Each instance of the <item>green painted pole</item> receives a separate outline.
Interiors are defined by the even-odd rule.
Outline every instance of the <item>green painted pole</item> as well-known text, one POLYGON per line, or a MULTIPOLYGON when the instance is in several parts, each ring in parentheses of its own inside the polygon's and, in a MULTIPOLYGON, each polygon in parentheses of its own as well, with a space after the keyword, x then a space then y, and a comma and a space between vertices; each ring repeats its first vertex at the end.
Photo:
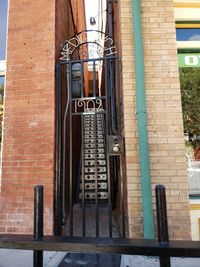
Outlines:
POLYGON ((144 56, 143 52, 142 29, 140 0, 132 0, 132 10, 133 24, 134 42, 135 64, 136 88, 136 106, 137 110, 138 130, 139 157, 140 161, 140 172, 141 178, 142 198, 143 218, 144 238, 150 239, 154 239, 154 220, 152 204, 151 176, 150 173, 149 150, 148 142, 147 125, 146 104, 146 100, 144 74, 144 56))

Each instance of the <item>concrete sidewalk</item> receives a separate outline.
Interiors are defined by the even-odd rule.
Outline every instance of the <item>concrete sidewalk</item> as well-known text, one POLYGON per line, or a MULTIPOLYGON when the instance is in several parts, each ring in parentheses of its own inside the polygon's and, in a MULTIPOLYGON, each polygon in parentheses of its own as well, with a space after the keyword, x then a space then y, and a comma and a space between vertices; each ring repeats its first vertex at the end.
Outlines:
MULTIPOLYGON (((0 267, 33 267, 33 251, 16 250, 0 249, 0 267)), ((158 258, 152 257, 141 256, 137 256, 122 255, 120 267, 159 267, 159 262, 158 258)), ((44 252, 44 262, 43 267, 57 267, 65 256, 67 254, 64 252, 57 252, 54 251, 50 252, 44 252)), ((200 262, 199 258, 171 258, 171 267, 200 267, 200 262)), ((92 267, 98 267, 97 265, 85 264, 77 266, 92 267)), ((104 267, 111 267, 110 262, 109 265, 104 267)), ((70 264, 65 266, 74 266, 70 264)))
MULTIPOLYGON (((16 250, 0 249, 0 267, 33 267, 33 251, 16 250)), ((44 262, 43 266, 46 267, 54 267, 58 266, 66 254, 65 252, 58 252, 53 251, 49 252, 44 252, 44 262)))
MULTIPOLYGON (((121 263, 120 267, 160 267, 159 260, 159 259, 154 257, 140 256, 135 255, 137 256, 122 255, 121 263)), ((199 267, 200 265, 200 259, 198 258, 171 258, 171 267, 199 267)))

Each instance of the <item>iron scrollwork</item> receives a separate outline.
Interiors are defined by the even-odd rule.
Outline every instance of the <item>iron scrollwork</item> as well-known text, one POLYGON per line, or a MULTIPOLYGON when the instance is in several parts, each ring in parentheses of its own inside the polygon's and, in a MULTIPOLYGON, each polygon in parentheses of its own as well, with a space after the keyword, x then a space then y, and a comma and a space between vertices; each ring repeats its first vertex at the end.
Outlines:
POLYGON ((68 61, 74 59, 101 58, 105 56, 109 56, 117 54, 116 47, 112 38, 108 36, 104 33, 100 31, 87 30, 89 31, 83 31, 79 33, 78 33, 71 38, 65 42, 65 44, 62 49, 61 52, 60 60, 63 61, 68 61), (88 33, 93 33, 91 32, 95 32, 99 37, 93 40, 89 40, 87 36, 88 36, 88 33))
POLYGON ((92 99, 87 98, 83 98, 74 101, 74 113, 94 113, 101 112, 103 109, 103 103, 101 99, 100 98, 92 99))

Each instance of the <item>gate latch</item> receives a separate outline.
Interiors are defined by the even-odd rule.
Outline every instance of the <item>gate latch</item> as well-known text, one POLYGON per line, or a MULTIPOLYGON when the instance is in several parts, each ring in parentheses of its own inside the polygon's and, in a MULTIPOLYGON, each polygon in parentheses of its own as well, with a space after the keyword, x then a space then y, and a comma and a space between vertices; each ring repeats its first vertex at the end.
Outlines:
POLYGON ((121 136, 114 135, 110 136, 112 135, 108 136, 109 138, 109 154, 113 156, 120 155, 121 151, 122 140, 121 136))

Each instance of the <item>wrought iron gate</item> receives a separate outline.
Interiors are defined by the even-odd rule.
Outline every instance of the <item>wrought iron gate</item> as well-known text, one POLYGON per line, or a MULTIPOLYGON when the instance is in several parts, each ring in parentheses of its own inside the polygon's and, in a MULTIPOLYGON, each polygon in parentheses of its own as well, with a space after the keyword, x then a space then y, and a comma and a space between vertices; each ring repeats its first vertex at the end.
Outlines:
POLYGON ((125 234, 123 187, 123 181, 121 173, 121 163, 123 150, 121 134, 120 117, 120 83, 119 60, 116 55, 116 49, 111 38, 101 32, 97 32, 103 39, 100 41, 88 41, 88 31, 84 31, 74 36, 68 40, 62 50, 60 61, 57 66, 57 167, 55 199, 56 223, 57 234, 60 231, 58 225, 65 224, 65 235, 76 236, 103 236, 116 237, 125 234), (115 207, 120 215, 118 222, 113 223, 113 211, 115 207), (113 230, 113 225, 119 229, 113 230))

